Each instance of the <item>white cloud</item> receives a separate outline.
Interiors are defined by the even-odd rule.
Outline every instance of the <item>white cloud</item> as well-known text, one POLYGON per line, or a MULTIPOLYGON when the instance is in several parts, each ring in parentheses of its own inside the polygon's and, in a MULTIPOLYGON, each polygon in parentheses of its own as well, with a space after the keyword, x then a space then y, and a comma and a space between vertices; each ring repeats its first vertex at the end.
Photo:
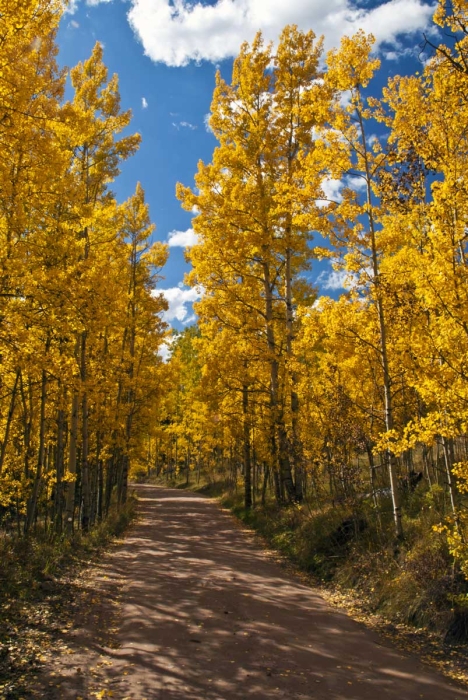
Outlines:
MULTIPOLYGON (((77 10, 81 0, 62 0, 63 5, 65 13, 74 14, 77 10)), ((89 6, 96 6, 100 4, 110 3, 114 0, 86 0, 85 4, 89 6)))
MULTIPOLYGON (((403 43, 399 41, 395 41, 390 49, 384 49, 382 52, 383 58, 389 61, 398 61, 403 58, 412 55, 416 57, 420 56, 421 45, 418 50, 418 48, 413 46, 405 47, 403 43)), ((426 35, 432 33, 429 26, 426 31, 426 35)))
POLYGON ((363 191, 366 189, 367 185, 366 179, 362 176, 357 175, 355 176, 348 176, 346 179, 346 186, 351 189, 357 191, 363 191))
POLYGON ((172 350, 172 346, 178 336, 172 335, 174 336, 168 336, 159 347, 158 352, 164 362, 167 362, 170 358, 172 350))
POLYGON ((78 7, 79 0, 62 0, 65 15, 66 14, 73 14, 77 11, 78 7))
POLYGON ((71 20, 68 26, 74 29, 78 29, 80 26, 78 22, 74 20, 71 20))
POLYGON ((201 290, 196 288, 186 288, 179 286, 160 291, 165 298, 168 304, 168 309, 164 312, 162 317, 164 321, 169 322, 175 320, 182 322, 186 320, 190 313, 190 312, 187 306, 198 300, 201 296, 201 290))
POLYGON ((317 284, 319 284, 321 288, 334 291, 345 288, 348 275, 346 271, 341 270, 339 271, 333 270, 330 272, 323 271, 317 279, 317 284))
POLYGON ((319 207, 323 207, 327 206, 331 202, 342 202, 342 197, 341 190, 343 186, 343 182, 341 180, 333 178, 326 178, 321 182, 321 187, 325 198, 316 200, 316 202, 319 207))
POLYGON ((147 109, 148 107, 148 103, 145 97, 142 97, 142 109, 147 109))
POLYGON ((211 117, 211 114, 209 113, 207 114, 206 114, 204 118, 204 122, 205 128, 208 133, 213 133, 213 131, 211 127, 209 122, 211 117))
POLYGON ((186 121, 182 121, 178 122, 172 122, 172 125, 178 130, 181 128, 185 128, 191 130, 196 130, 198 127, 186 121))
POLYGON ((169 360, 171 351, 170 345, 167 344, 167 342, 163 342, 159 348, 158 352, 164 362, 166 362, 169 360))
POLYGON ((350 90, 346 90, 341 94, 339 102, 342 107, 346 108, 351 104, 352 94, 350 90))
POLYGON ((198 236, 192 228, 190 228, 185 231, 180 231, 174 230, 169 233, 167 242, 170 247, 191 247, 198 243, 198 236))
POLYGON ((335 291, 342 289, 351 289, 356 286, 357 281, 357 277, 351 273, 345 270, 332 270, 330 271, 323 271, 316 280, 316 283, 323 289, 335 291))
POLYGON ((194 323, 196 320, 196 316, 197 315, 193 314, 182 322, 184 326, 194 323))
POLYGON ((435 8, 421 0, 389 0, 369 9, 359 7, 351 0, 296 0, 217 0, 214 5, 185 0, 131 0, 132 6, 128 14, 129 21, 148 56, 155 61, 174 66, 182 66, 193 60, 207 60, 213 63, 236 55, 243 40, 252 40, 257 30, 261 28, 267 40, 275 40, 285 24, 296 24, 303 30, 312 28, 318 36, 324 33, 328 47, 337 45, 344 34, 350 35, 360 28, 375 35, 378 43, 387 42, 393 43, 400 36, 422 30, 426 27, 435 8))

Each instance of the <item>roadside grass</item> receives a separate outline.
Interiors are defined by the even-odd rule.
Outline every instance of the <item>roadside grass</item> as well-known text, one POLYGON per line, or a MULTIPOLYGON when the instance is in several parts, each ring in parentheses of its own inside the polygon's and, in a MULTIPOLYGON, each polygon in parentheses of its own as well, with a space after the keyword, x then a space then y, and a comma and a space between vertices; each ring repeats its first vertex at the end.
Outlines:
POLYGON ((57 535, 43 532, 39 527, 36 533, 27 538, 14 535, 0 536, 0 559, 2 566, 0 573, 0 601, 6 598, 27 599, 34 596, 36 591, 41 588, 41 584, 61 574, 71 566, 78 564, 97 553, 115 537, 121 534, 135 517, 136 500, 132 497, 122 510, 112 509, 107 518, 86 533, 77 532, 70 535, 57 535))
POLYGON ((60 628, 62 613, 70 603, 72 582, 82 568, 92 562, 113 540, 124 532, 136 517, 136 498, 131 496, 123 509, 111 509, 108 518, 86 533, 75 533, 71 536, 50 534, 39 530, 28 538, 20 538, 13 534, 0 539, 0 700, 10 700, 26 697, 29 679, 42 664, 44 651, 51 646, 54 630, 60 628))

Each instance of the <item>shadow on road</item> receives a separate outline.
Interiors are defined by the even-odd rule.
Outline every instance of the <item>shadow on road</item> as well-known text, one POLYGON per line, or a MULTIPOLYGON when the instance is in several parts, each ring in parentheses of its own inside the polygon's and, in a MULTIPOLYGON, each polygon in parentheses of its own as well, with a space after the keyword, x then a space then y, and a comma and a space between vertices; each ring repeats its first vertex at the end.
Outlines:
POLYGON ((390 647, 376 634, 327 605, 315 591, 295 581, 261 551, 249 535, 235 527, 232 518, 212 502, 195 494, 145 485, 137 488, 140 501, 140 520, 119 549, 106 562, 109 578, 124 580, 118 648, 103 648, 90 636, 90 658, 80 660, 80 681, 70 670, 75 660, 70 659, 60 687, 60 699, 87 697, 94 680, 84 681, 99 664, 99 684, 115 698, 138 700, 260 700, 283 698, 290 700, 377 700, 387 698, 397 700, 462 700, 468 693, 449 684, 444 678, 426 669, 416 660, 390 647))

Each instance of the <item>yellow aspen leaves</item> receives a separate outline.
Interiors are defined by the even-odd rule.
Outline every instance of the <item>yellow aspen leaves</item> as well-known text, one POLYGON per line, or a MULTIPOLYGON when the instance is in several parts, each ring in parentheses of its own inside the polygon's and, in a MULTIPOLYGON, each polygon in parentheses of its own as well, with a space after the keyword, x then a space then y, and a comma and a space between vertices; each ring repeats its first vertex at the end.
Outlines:
MULTIPOLYGON (((420 470, 429 495, 439 487, 443 475, 451 521, 447 526, 453 542, 467 528, 461 514, 465 503, 467 405, 467 249, 466 245, 467 87, 466 2, 439 3, 434 21, 456 33, 452 46, 435 46, 421 73, 390 79, 379 97, 373 90, 373 79, 380 67, 373 36, 360 31, 329 52, 322 65, 322 41, 293 27, 284 28, 276 48, 265 44, 261 34, 240 49, 230 84, 217 74, 210 123, 218 142, 210 163, 199 163, 194 190, 179 184, 177 193, 185 208, 196 212, 192 223, 199 242, 186 254, 193 267, 186 281, 204 292, 196 307, 199 318, 199 335, 179 337, 170 365, 176 376, 184 377, 185 347, 190 346, 191 381, 180 381, 178 401, 198 407, 176 413, 171 433, 197 435, 195 452, 213 469, 230 469, 236 484, 241 473, 247 508, 251 499, 271 489, 279 503, 301 501, 303 483, 313 490, 318 504, 342 499, 351 504, 370 497, 377 512, 383 498, 390 498, 395 537, 403 538, 407 490, 420 470), (315 258, 330 258, 335 277, 345 288, 338 299, 316 296, 307 273, 315 258)), ((453 543, 452 553, 460 559, 468 555, 453 543)), ((185 445, 187 464, 198 463, 185 445)))
POLYGON ((108 77, 101 44, 96 44, 89 59, 69 71, 74 95, 69 103, 63 103, 65 72, 57 70, 55 36, 63 8, 62 1, 20 0, 0 3, 2 46, 0 96, 2 160, 0 166, 0 261, 2 334, 0 353, 2 397, 0 401, 0 502, 7 521, 14 517, 18 531, 42 527, 56 532, 89 527, 101 520, 115 503, 125 501, 129 470, 147 458, 147 446, 158 421, 161 387, 164 383, 163 364, 158 352, 166 331, 160 316, 166 304, 154 290, 167 255, 165 247, 149 241, 153 230, 141 185, 127 203, 118 204, 108 187, 119 172, 120 163, 137 151, 140 135, 120 136, 131 120, 130 112, 121 110, 117 76, 108 77))

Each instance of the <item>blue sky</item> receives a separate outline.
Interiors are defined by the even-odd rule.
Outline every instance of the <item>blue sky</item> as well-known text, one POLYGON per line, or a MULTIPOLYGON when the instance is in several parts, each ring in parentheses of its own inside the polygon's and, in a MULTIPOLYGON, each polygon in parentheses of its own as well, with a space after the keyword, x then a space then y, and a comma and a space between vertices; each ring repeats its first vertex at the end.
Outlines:
MULTIPOLYGON (((133 111, 132 130, 142 134, 142 144, 138 154, 124 164, 121 175, 113 187, 120 202, 132 194, 138 180, 144 186, 153 222, 157 225, 156 239, 172 243, 162 285, 170 305, 166 320, 180 328, 192 320, 191 304, 197 293, 183 286, 183 277, 188 268, 184 260, 182 243, 190 241, 190 214, 183 211, 175 197, 175 186, 178 181, 191 186, 199 159, 209 161, 216 142, 204 124, 209 111, 216 68, 229 80, 233 58, 243 40, 251 40, 258 29, 262 30, 266 38, 274 40, 285 24, 296 23, 302 30, 312 28, 317 35, 325 34, 327 48, 337 45, 341 36, 362 27, 376 36, 378 53, 383 62, 378 82, 384 85, 389 75, 417 70, 422 33, 430 27, 433 5, 423 0, 361 0, 212 0, 74 0, 69 12, 63 18, 59 34, 59 63, 70 67, 88 57, 96 41, 104 45, 104 59, 111 73, 119 73, 122 107, 133 111)), ((312 277, 326 293, 340 293, 340 278, 331 271, 328 262, 313 264, 312 277)))

